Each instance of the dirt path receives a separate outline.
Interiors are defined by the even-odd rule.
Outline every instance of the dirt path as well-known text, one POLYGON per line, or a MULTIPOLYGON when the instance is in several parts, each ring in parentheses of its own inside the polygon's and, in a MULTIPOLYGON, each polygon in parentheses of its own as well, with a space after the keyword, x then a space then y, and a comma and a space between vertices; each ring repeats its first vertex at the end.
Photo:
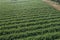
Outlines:
POLYGON ((53 7, 58 10, 60 10, 60 5, 58 3, 54 2, 53 2, 50 0, 42 0, 47 3, 53 7))

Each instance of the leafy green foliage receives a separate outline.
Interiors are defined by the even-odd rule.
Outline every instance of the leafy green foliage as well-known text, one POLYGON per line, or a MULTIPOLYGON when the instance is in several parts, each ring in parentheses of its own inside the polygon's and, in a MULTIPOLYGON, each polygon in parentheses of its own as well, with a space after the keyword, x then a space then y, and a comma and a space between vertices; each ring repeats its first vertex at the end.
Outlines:
POLYGON ((16 1, 12 0, 14 1, 9 0, 3 1, 4 0, 0 0, 0 40, 51 40, 60 39, 60 11, 57 10, 48 5, 41 0, 18 0, 16 1))

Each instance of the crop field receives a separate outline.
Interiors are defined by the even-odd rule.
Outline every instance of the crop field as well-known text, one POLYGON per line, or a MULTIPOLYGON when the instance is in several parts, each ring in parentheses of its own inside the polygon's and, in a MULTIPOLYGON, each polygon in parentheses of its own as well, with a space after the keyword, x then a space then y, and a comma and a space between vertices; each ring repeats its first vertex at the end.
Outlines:
POLYGON ((59 11, 55 9, 51 6, 41 0, 0 0, 0 40, 60 40, 60 11, 59 11))

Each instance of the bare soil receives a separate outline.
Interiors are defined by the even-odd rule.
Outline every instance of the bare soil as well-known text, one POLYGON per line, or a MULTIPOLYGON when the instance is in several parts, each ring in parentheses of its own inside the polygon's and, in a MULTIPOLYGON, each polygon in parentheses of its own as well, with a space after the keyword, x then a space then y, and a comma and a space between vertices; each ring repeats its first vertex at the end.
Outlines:
POLYGON ((53 7, 58 10, 60 10, 60 5, 57 3, 50 0, 42 0, 47 3, 53 7))

